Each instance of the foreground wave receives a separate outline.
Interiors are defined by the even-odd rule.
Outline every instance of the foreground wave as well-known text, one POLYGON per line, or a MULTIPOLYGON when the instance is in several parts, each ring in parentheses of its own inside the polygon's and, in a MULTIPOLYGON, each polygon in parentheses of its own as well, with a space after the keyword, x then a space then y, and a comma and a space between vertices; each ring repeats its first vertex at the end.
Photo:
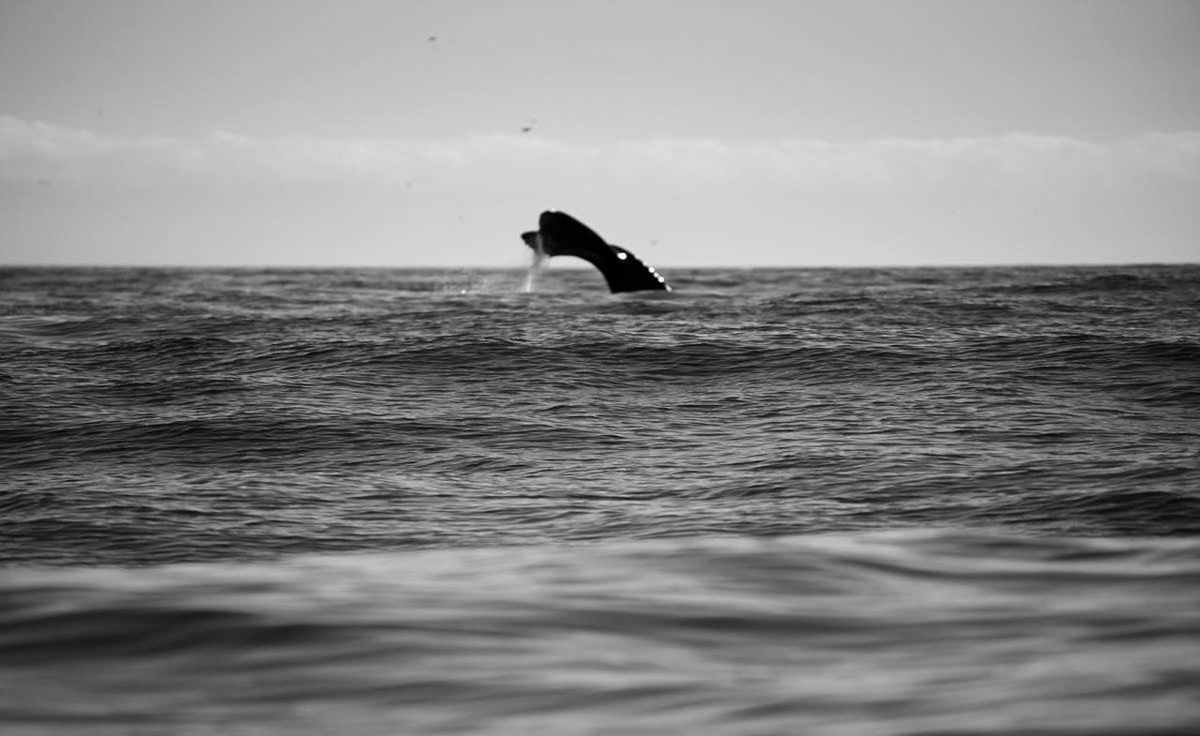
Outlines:
POLYGON ((467 549, 295 558, 255 564, 194 564, 143 568, 40 568, 0 571, 0 720, 11 734, 93 734, 233 732, 258 734, 591 733, 822 734, 932 733, 1181 734, 1200 724, 1195 687, 1200 678, 1200 541, 1156 539, 1035 539, 1007 534, 929 530, 870 534, 794 536, 769 540, 740 537, 589 545, 467 549))

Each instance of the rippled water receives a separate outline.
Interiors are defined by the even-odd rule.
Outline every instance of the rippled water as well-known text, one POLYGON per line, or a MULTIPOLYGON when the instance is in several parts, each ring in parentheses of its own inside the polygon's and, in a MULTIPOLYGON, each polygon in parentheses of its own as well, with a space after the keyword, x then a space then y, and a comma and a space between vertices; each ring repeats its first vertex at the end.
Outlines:
POLYGON ((594 271, 545 271, 528 293, 525 272, 0 269, 0 721, 6 734, 545 733, 1189 733, 1200 727, 1200 540, 1200 266, 1095 268, 698 271, 667 272, 675 292, 610 296, 594 271))

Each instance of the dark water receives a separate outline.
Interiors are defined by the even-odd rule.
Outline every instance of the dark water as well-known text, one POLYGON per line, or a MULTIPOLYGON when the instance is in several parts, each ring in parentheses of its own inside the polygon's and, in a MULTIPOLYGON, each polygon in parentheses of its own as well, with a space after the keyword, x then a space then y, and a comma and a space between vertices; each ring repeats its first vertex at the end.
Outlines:
POLYGON ((609 296, 595 271, 548 271, 528 294, 523 272, 0 269, 0 733, 7 734, 1186 734, 1200 731, 1200 266, 1101 268, 667 271, 674 293, 609 296))

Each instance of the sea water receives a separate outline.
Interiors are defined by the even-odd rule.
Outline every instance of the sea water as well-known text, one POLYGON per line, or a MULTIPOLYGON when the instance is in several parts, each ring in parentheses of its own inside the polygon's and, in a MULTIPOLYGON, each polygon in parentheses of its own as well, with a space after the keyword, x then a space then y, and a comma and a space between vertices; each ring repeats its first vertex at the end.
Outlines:
POLYGON ((0 269, 0 734, 48 734, 1191 734, 1200 724, 1200 266, 1072 268, 729 270, 664 270, 674 292, 610 295, 594 270, 517 271, 0 269))

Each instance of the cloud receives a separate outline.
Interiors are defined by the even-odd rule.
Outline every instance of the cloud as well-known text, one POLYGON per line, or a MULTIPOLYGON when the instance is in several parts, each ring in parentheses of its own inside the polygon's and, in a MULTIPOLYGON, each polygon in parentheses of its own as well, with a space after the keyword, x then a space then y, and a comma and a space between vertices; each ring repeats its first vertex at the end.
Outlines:
POLYGON ((649 180, 691 187, 728 187, 751 181, 796 186, 843 184, 907 187, 977 177, 1042 182, 1046 173, 1110 177, 1157 176, 1194 180, 1200 176, 1200 131, 1153 133, 1121 140, 1098 142, 1017 133, 995 138, 841 141, 793 139, 737 143, 700 139, 657 139, 590 146, 528 136, 487 136, 448 140, 392 139, 256 139, 221 131, 195 140, 165 137, 125 138, 0 116, 0 174, 9 180, 58 174, 103 176, 107 181, 152 178, 216 177, 257 179, 273 183, 335 181, 396 182, 420 177, 467 186, 495 173, 511 174, 515 170, 564 176, 595 176, 633 182, 649 180))
POLYGON ((69 260, 73 251, 57 243, 88 238, 88 259, 140 259, 272 263, 299 257, 305 262, 502 264, 490 242, 497 233, 528 226, 541 208, 567 208, 596 223, 612 223, 615 241, 635 246, 637 236, 663 243, 655 261, 685 264, 730 263, 729 243, 740 243, 737 261, 752 265, 1199 259, 1200 225, 1200 131, 1156 132, 1119 140, 1096 141, 1018 133, 988 138, 833 141, 798 139, 738 142, 707 139, 652 139, 593 145, 521 135, 449 139, 263 139, 222 132, 195 138, 123 137, 0 116, 0 182, 9 204, 0 206, 32 243, 16 260, 69 260), (173 233, 170 253, 135 244, 164 230, 173 233))

